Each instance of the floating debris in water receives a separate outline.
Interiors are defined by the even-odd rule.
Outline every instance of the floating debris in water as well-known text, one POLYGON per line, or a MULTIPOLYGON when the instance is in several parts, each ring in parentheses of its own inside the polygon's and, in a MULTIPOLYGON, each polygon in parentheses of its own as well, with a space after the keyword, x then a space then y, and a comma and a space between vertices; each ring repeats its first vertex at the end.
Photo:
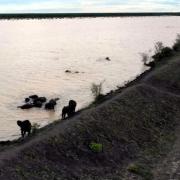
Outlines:
POLYGON ((110 61, 112 60, 108 57, 104 58, 108 61, 110 61))
POLYGON ((65 70, 65 73, 70 73, 75 74, 84 73, 86 72, 73 71, 69 70, 65 70))
POLYGON ((65 73, 71 73, 71 71, 70 70, 66 70, 65 73))

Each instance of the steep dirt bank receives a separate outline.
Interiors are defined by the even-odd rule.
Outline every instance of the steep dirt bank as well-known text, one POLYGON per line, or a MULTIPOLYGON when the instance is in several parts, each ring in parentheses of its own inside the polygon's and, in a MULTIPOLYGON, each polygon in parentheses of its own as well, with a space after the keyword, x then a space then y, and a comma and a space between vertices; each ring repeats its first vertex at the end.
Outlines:
POLYGON ((30 138, 23 142, 19 143, 10 143, 10 146, 0 153, 0 179, 5 180, 19 180, 23 179, 36 180, 51 180, 80 179, 84 180, 97 179, 115 180, 119 179, 156 179, 160 173, 155 171, 155 177, 153 178, 151 171, 154 163, 158 158, 162 159, 169 150, 175 137, 174 132, 179 127, 180 109, 180 53, 167 59, 152 71, 133 82, 126 89, 120 90, 106 96, 104 102, 94 107, 92 107, 81 112, 75 117, 65 121, 59 122, 46 128, 35 136, 30 138), (89 146, 92 142, 101 144, 104 149, 96 151, 89 146))

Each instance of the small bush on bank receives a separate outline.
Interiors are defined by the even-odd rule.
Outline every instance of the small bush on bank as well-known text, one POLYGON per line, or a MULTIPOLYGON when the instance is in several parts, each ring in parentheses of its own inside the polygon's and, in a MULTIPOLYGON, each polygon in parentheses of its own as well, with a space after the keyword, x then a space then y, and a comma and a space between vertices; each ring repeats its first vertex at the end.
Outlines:
POLYGON ((169 47, 164 47, 161 51, 161 52, 156 54, 153 56, 151 57, 156 61, 158 61, 165 57, 169 57, 173 54, 173 50, 169 47))
POLYGON ((144 64, 145 66, 148 62, 149 64, 150 59, 149 55, 146 53, 141 53, 140 56, 141 54, 142 61, 144 64))
POLYGON ((152 58, 156 61, 158 61, 162 59, 162 58, 169 57, 173 54, 173 50, 169 47, 164 47, 163 43, 161 42, 157 42, 155 45, 155 55, 152 56, 152 58))
POLYGON ((173 46, 173 50, 176 51, 180 51, 180 34, 178 34, 174 44, 173 46))
POLYGON ((37 131, 40 127, 41 126, 37 123, 33 123, 32 126, 31 130, 32 134, 36 133, 37 131))
POLYGON ((155 47, 155 54, 161 53, 161 52, 164 47, 163 43, 161 42, 156 42, 155 47))
POLYGON ((156 66, 155 65, 154 60, 153 62, 151 58, 148 54, 144 53, 141 53, 142 61, 144 65, 152 68, 156 66))
POLYGON ((97 153, 99 153, 103 151, 103 145, 99 143, 97 143, 93 142, 89 144, 89 148, 90 148, 92 152, 97 153))
MULTIPOLYGON (((148 54, 144 53, 141 53, 142 61, 144 65, 149 67, 154 68, 156 64, 156 62, 161 60, 162 58, 169 57, 173 55, 173 49, 172 49, 169 47, 165 47, 162 42, 158 42, 156 43, 154 49, 155 47, 154 53, 155 53, 151 58, 148 54)), ((175 41, 180 43, 180 37, 179 35, 179 42, 178 39, 175 41)))
POLYGON ((93 83, 91 87, 91 91, 93 95, 95 101, 96 101, 100 100, 103 96, 102 91, 102 86, 104 81, 99 84, 97 84, 93 83))

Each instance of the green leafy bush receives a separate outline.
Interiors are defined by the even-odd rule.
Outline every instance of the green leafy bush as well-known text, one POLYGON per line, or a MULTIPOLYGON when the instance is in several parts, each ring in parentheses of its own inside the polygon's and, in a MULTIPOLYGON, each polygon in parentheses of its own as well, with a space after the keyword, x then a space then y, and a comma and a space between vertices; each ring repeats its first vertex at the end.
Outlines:
POLYGON ((89 144, 89 148, 92 149, 90 150, 96 153, 99 153, 103 151, 103 145, 99 143, 97 143, 93 142, 89 144))

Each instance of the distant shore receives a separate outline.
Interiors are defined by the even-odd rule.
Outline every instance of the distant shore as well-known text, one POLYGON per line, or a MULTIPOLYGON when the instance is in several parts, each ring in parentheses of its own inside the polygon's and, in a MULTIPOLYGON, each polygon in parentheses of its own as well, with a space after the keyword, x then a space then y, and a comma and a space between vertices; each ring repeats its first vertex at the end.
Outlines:
POLYGON ((14 14, 16 13, 8 14, 0 14, 0 19, 42 19, 59 18, 81 18, 90 17, 94 18, 99 17, 133 17, 150 16, 180 16, 180 12, 149 12, 147 13, 22 13, 14 14))

